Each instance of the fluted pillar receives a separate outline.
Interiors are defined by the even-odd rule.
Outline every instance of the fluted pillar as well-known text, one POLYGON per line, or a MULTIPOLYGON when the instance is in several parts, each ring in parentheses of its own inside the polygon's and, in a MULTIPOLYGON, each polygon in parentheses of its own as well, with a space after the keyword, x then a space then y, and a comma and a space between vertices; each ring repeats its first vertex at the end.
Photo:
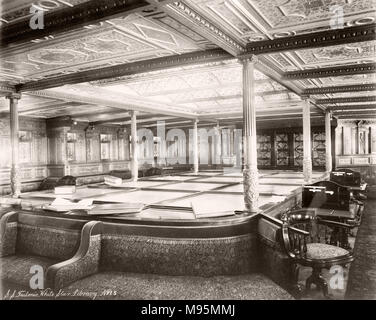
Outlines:
POLYGON ((311 135, 310 112, 310 103, 309 99, 304 99, 303 104, 303 167, 304 183, 309 184, 312 182, 312 161, 311 154, 312 150, 311 145, 311 135))
POLYGON ((131 172, 131 176, 133 181, 137 181, 138 179, 138 146, 137 125, 137 121, 136 112, 132 110, 131 117, 131 143, 132 149, 131 172))
POLYGON ((194 173, 198 173, 199 169, 198 150, 198 120, 196 119, 193 124, 194 125, 193 127, 192 140, 193 162, 193 169, 194 173))
POLYGON ((11 147, 11 154, 12 158, 11 171, 11 188, 12 196, 16 198, 20 196, 21 192, 21 183, 19 163, 19 124, 18 105, 18 101, 22 96, 19 94, 12 94, 6 97, 10 100, 10 125, 11 147))
POLYGON ((258 207, 259 194, 258 187, 259 185, 258 180, 257 157, 256 121, 256 111, 254 85, 254 65, 257 61, 256 55, 251 57, 252 58, 242 59, 243 69, 243 141, 244 163, 243 175, 244 189, 244 199, 247 210, 251 212, 258 212, 258 207))
POLYGON ((331 134, 331 113, 330 111, 326 111, 325 116, 325 124, 326 144, 326 170, 328 173, 332 171, 332 153, 331 134))

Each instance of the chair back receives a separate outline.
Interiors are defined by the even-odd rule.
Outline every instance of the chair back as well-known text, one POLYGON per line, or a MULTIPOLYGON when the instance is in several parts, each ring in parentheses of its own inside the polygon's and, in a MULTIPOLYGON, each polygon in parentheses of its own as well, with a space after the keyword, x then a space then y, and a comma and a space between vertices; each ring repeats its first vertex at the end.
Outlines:
POLYGON ((303 210, 297 210, 289 213, 285 213, 281 218, 283 223, 282 228, 282 236, 286 252, 291 258, 296 259, 300 259, 304 257, 307 251, 307 244, 311 235, 313 229, 315 229, 314 224, 316 216, 314 210, 301 209, 303 210))
POLYGON ((344 210, 349 210, 350 201, 351 197, 351 193, 347 187, 343 186, 331 181, 320 181, 311 185, 303 186, 302 203, 302 208, 322 208, 344 210))
POLYGON ((339 169, 331 172, 330 175, 330 181, 332 181, 341 185, 346 186, 351 186, 360 187, 361 183, 361 177, 360 172, 345 168, 341 169, 339 169))
POLYGON ((316 211, 313 209, 303 209, 290 212, 280 218, 283 222, 282 231, 282 235, 286 252, 291 258, 298 259, 302 259, 306 258, 307 248, 307 244, 312 243, 321 243, 330 244, 332 239, 331 236, 333 231, 333 227, 337 227, 336 223, 334 222, 318 219, 316 215, 316 211))

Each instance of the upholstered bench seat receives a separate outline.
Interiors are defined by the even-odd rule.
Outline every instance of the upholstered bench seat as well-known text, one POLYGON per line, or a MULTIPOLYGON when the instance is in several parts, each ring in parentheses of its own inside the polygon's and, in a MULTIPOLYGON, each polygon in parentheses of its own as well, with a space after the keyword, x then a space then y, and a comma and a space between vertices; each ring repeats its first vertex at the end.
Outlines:
POLYGON ((22 255, 13 255, 0 258, 0 269, 1 281, 12 283, 23 286, 29 289, 30 285, 30 280, 33 275, 30 271, 31 266, 40 265, 43 269, 45 274, 49 266, 50 266, 60 261, 58 260, 40 256, 22 255))
POLYGON ((137 299, 141 300, 145 299, 154 300, 164 299, 171 300, 177 299, 186 300, 221 300, 225 299, 262 300, 266 299, 285 300, 294 299, 289 293, 265 276, 257 273, 253 274, 234 276, 201 277, 187 276, 168 276, 148 274, 141 274, 117 272, 104 272, 95 274, 75 282, 63 290, 73 292, 77 290, 84 292, 97 293, 96 299, 109 299, 130 300, 137 299), (104 296, 99 295, 103 292, 109 292, 116 293, 116 295, 104 296))

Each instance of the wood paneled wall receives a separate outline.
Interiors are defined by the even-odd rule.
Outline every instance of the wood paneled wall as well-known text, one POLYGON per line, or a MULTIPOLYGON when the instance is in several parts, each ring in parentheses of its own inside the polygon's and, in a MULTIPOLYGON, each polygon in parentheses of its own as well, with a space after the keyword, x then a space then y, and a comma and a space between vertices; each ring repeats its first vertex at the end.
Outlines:
MULTIPOLYGON (((118 126, 105 126, 89 127, 88 123, 77 123, 67 118, 60 118, 48 120, 24 117, 20 117, 20 132, 19 136, 20 150, 20 166, 23 191, 35 190, 43 179, 49 176, 61 176, 69 174, 79 177, 88 176, 87 182, 91 181, 90 176, 105 174, 112 170, 124 170, 129 168, 129 160, 130 156, 128 131, 118 126), (101 135, 108 135, 109 139, 108 144, 108 153, 103 160, 101 153, 101 135)), ((11 157, 10 146, 10 126, 9 115, 0 117, 0 195, 9 193, 11 157)), ((85 178, 80 180, 86 182, 85 178)))

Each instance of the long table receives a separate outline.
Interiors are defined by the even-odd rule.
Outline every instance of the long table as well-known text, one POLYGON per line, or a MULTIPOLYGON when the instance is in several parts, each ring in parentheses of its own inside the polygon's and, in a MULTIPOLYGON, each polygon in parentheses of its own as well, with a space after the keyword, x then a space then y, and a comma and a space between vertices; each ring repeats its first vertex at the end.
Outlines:
MULTIPOLYGON (((227 211, 232 211, 238 214, 244 213, 246 209, 244 204, 243 185, 243 178, 240 172, 204 172, 197 174, 189 172, 176 175, 148 177, 135 182, 125 181, 119 187, 110 187, 104 184, 96 184, 78 187, 73 195, 55 195, 53 190, 23 193, 21 197, 21 203, 23 207, 39 208, 43 205, 51 203, 56 197, 61 197, 76 201, 87 199, 93 200, 94 203, 141 203, 145 204, 145 210, 133 216, 137 219, 195 219, 192 209, 192 204, 201 202, 210 203, 214 210, 227 211)), ((278 171, 273 171, 261 171, 259 181, 259 208, 263 208, 283 202, 290 195, 300 192, 300 188, 304 184, 302 172, 278 171)), ((314 171, 314 177, 319 180, 324 173, 314 171)))

